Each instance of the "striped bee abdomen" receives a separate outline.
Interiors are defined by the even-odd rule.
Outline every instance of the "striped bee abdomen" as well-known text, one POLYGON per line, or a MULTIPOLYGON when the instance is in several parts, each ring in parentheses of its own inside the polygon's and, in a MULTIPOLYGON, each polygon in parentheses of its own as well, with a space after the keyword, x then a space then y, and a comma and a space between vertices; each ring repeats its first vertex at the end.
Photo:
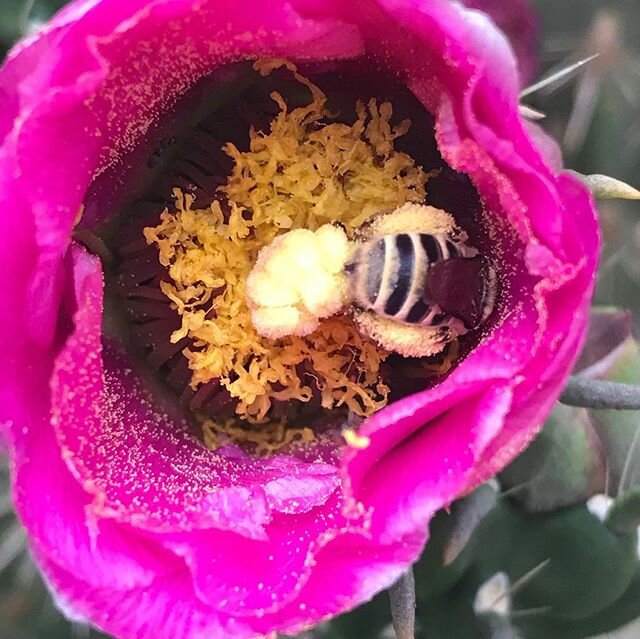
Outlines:
POLYGON ((493 308, 496 282, 495 272, 486 258, 479 255, 477 250, 443 235, 410 232, 380 236, 360 245, 347 268, 351 284, 353 304, 398 322, 428 326, 445 325, 453 319, 461 321, 467 329, 473 328, 486 318, 493 308))
POLYGON ((394 283, 392 288, 385 291, 379 290, 376 302, 380 301, 384 308, 384 314, 391 317, 395 317, 399 315, 410 294, 416 263, 416 251, 411 236, 406 233, 393 236, 386 236, 385 241, 386 250, 385 255, 391 259, 395 270, 392 274, 394 283))

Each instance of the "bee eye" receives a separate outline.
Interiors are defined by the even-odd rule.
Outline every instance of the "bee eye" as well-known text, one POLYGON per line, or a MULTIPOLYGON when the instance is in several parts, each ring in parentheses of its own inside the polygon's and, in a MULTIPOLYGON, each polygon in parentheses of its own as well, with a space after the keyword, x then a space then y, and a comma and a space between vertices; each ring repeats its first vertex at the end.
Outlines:
MULTIPOLYGON (((448 316, 444 313, 436 313, 432 318, 430 322, 431 324, 436 326, 443 323, 447 318, 448 316)), ((442 327, 445 328, 447 327, 442 327)))
POLYGON ((472 257, 455 257, 447 260, 443 260, 431 266, 425 279, 424 295, 427 300, 438 305, 445 315, 460 319, 469 330, 475 328, 480 324, 486 313, 485 305, 487 300, 487 284, 489 264, 485 257, 478 255, 472 257))

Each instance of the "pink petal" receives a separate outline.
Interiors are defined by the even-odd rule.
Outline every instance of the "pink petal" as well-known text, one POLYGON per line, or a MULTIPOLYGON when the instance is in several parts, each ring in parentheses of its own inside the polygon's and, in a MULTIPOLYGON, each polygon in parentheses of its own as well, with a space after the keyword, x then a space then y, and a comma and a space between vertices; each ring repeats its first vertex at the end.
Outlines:
POLYGON ((534 11, 533 3, 529 3, 528 0, 463 0, 463 4, 470 8, 476 9, 489 15, 496 24, 508 37, 519 64, 519 70, 523 83, 531 80, 538 66, 536 56, 538 36, 538 21, 534 11))
MULTIPOLYGON (((42 554, 64 565, 73 567, 74 572, 79 578, 90 579, 93 583, 118 588, 128 588, 151 583, 158 575, 172 570, 176 562, 162 549, 152 553, 147 549, 145 541, 132 530, 116 526, 113 522, 95 519, 89 512, 90 499, 73 477, 65 465, 50 425, 46 407, 34 402, 29 424, 25 422, 15 440, 13 452, 15 505, 29 533, 36 554, 42 554)), ((77 249, 73 254, 72 284, 82 305, 90 305, 101 296, 102 274, 98 260, 77 249)))

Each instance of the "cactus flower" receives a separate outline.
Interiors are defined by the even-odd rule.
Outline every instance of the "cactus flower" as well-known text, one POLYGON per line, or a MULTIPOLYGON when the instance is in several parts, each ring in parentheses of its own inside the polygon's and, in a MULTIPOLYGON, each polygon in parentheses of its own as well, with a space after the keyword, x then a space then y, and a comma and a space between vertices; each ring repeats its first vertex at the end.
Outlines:
MULTIPOLYGON (((0 168, 2 291, 0 298, 0 428, 11 459, 14 501, 36 559, 62 611, 122 639, 242 638, 298 631, 360 604, 394 582, 421 554, 433 514, 499 471, 527 445, 547 417, 583 343, 600 241, 591 195, 558 165, 554 144, 519 116, 520 71, 510 41, 486 13, 450 1, 216 0, 77 0, 13 50, 0 71, 0 168), (271 342, 252 331, 241 289, 258 251, 284 229, 340 222, 351 230, 382 209, 423 202, 448 214, 461 234, 496 267, 500 298, 485 325, 447 344, 435 358, 402 358, 361 333, 346 314, 324 319, 312 335, 271 342), (299 82, 277 68, 263 77, 252 69, 256 60, 285 59, 298 69, 299 82)), ((514 1, 506 32, 523 4, 514 1)), ((486 12, 502 3, 481 2, 486 12)))

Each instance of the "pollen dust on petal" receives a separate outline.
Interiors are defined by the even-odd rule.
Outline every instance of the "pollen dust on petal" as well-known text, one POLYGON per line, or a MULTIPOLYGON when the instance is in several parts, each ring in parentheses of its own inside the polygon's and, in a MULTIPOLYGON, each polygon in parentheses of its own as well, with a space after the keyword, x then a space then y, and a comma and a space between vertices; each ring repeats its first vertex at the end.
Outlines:
POLYGON ((193 209, 193 197, 175 190, 176 212, 164 211, 159 226, 145 229, 146 240, 157 245, 161 263, 167 267, 171 281, 163 283, 162 290, 170 298, 183 321, 171 341, 189 337, 190 345, 184 352, 192 372, 193 387, 217 378, 238 402, 236 412, 241 419, 256 423, 267 421, 273 401, 296 400, 304 403, 317 396, 325 409, 343 406, 357 415, 369 415, 386 405, 389 389, 381 380, 381 365, 389 353, 361 335, 351 319, 341 314, 322 320, 312 334, 274 339, 263 338, 254 328, 245 295, 245 283, 261 249, 278 235, 295 228, 316 230, 323 225, 339 222, 350 232, 380 211, 394 209, 408 202, 424 202, 427 175, 408 155, 394 150, 394 140, 409 131, 409 121, 393 126, 391 103, 357 103, 353 124, 339 123, 327 109, 324 92, 296 72, 292 64, 281 60, 256 62, 256 67, 264 76, 278 66, 286 66, 311 93, 310 104, 290 111, 284 97, 275 91, 271 96, 280 109, 267 134, 251 130, 249 151, 241 151, 231 142, 223 148, 235 163, 219 195, 225 207, 217 199, 206 209, 193 209))

